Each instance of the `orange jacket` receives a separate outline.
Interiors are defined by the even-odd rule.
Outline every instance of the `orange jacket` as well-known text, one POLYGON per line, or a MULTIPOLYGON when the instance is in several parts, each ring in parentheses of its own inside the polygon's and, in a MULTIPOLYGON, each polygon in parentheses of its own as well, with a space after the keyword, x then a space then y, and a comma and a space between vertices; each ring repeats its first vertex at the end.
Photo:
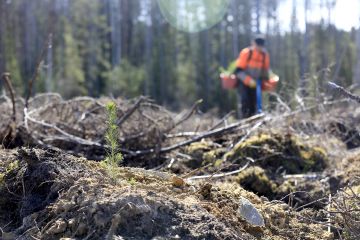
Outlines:
POLYGON ((236 62, 237 69, 240 69, 240 73, 236 75, 242 80, 244 84, 248 86, 251 79, 255 80, 260 78, 263 79, 268 79, 269 75, 270 63, 270 58, 268 53, 266 50, 262 51, 257 50, 257 48, 249 47, 242 50, 236 62))

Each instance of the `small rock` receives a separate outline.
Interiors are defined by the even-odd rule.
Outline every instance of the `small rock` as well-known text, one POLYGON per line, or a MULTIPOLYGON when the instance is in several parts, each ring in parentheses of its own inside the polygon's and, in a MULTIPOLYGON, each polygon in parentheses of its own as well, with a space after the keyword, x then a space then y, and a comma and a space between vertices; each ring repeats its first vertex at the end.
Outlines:
POLYGON ((177 187, 181 187, 185 185, 185 182, 182 178, 175 176, 172 177, 172 182, 173 186, 177 187))
POLYGON ((76 221, 73 217, 72 219, 68 220, 68 225, 71 230, 72 231, 74 231, 72 232, 76 231, 76 221))
POLYGON ((65 232, 65 231, 67 227, 67 223, 61 219, 59 219, 45 232, 49 235, 54 235, 65 232))
POLYGON ((190 186, 189 189, 190 192, 195 193, 197 191, 195 187, 194 186, 190 186))
POLYGON ((257 226, 265 226, 263 217, 261 215, 257 209, 252 205, 250 201, 242 197, 241 197, 238 211, 242 218, 243 218, 249 223, 252 225, 257 226))
POLYGON ((180 188, 174 188, 173 190, 174 192, 179 194, 183 193, 183 190, 180 188))

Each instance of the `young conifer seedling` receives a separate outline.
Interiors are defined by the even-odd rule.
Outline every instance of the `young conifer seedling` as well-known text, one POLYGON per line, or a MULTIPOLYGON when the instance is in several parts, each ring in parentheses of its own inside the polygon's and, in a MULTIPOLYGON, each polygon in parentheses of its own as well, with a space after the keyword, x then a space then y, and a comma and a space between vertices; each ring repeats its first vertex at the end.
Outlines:
POLYGON ((122 163, 123 159, 123 158, 122 154, 118 151, 119 145, 117 136, 118 134, 118 127, 116 124, 117 114, 117 108, 115 103, 111 102, 106 105, 107 115, 108 116, 107 121, 107 130, 105 136, 106 145, 108 146, 107 155, 104 162, 109 174, 112 178, 115 178, 116 172, 116 167, 120 165, 122 163))

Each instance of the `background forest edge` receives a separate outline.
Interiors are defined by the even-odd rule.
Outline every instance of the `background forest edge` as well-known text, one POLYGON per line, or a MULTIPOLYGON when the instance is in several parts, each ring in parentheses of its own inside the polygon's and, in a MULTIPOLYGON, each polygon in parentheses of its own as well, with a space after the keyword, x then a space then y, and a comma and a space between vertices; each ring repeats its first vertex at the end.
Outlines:
POLYGON ((344 86, 349 86, 357 82, 352 79, 359 79, 357 53, 358 34, 354 28, 350 33, 338 29, 324 18, 320 23, 306 23, 306 30, 303 34, 298 28, 297 11, 308 11, 311 5, 304 4, 305 9, 299 9, 294 5, 289 32, 282 32, 276 12, 281 0, 262 0, 260 5, 256 1, 232 0, 228 10, 222 21, 210 29, 197 33, 188 33, 176 30, 165 21, 156 2, 151 0, 66 1, 62 0, 10 1, 0 0, 0 72, 8 71, 12 73, 12 78, 18 94, 25 94, 27 83, 32 76, 42 48, 47 40, 49 32, 52 32, 51 42, 41 66, 40 75, 33 92, 57 91, 67 98, 80 95, 100 96, 105 95, 121 96, 130 98, 141 94, 150 96, 160 103, 175 109, 188 106, 200 98, 204 99, 203 110, 217 108, 223 113, 235 108, 235 94, 221 89, 218 75, 220 66, 226 66, 236 58, 241 48, 247 46, 260 24, 264 23, 268 40, 268 49, 272 57, 272 67, 280 76, 282 80, 277 92, 291 107, 293 97, 299 94, 299 86, 304 87, 308 99, 315 101, 322 97, 326 81, 331 80, 344 86), (266 21, 259 21, 260 15, 266 21))

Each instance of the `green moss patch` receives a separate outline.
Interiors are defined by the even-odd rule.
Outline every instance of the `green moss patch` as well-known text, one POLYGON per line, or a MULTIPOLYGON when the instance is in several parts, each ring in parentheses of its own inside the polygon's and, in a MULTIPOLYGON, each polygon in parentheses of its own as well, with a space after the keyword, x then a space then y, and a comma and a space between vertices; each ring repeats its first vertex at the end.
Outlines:
POLYGON ((272 195, 276 188, 276 184, 271 180, 269 178, 266 173, 262 168, 255 166, 256 167, 251 167, 239 173, 237 177, 237 182, 239 182, 242 187, 246 189, 256 193, 260 193, 261 195, 268 196, 272 195))
POLYGON ((216 165, 220 165, 222 161, 221 160, 222 157, 226 151, 226 149, 224 148, 220 148, 214 143, 212 142, 202 141, 200 142, 196 142, 192 144, 185 149, 185 153, 192 157, 193 159, 192 161, 188 161, 187 163, 188 167, 193 168, 197 168, 212 163, 216 165))
POLYGON ((304 173, 314 171, 314 172, 323 170, 327 165, 328 159, 325 150, 319 147, 307 145, 297 137, 292 135, 268 134, 262 134, 251 137, 247 140, 236 145, 230 152, 226 153, 225 158, 227 161, 238 162, 248 159, 255 160, 256 164, 271 172, 281 171, 290 174, 304 173))

